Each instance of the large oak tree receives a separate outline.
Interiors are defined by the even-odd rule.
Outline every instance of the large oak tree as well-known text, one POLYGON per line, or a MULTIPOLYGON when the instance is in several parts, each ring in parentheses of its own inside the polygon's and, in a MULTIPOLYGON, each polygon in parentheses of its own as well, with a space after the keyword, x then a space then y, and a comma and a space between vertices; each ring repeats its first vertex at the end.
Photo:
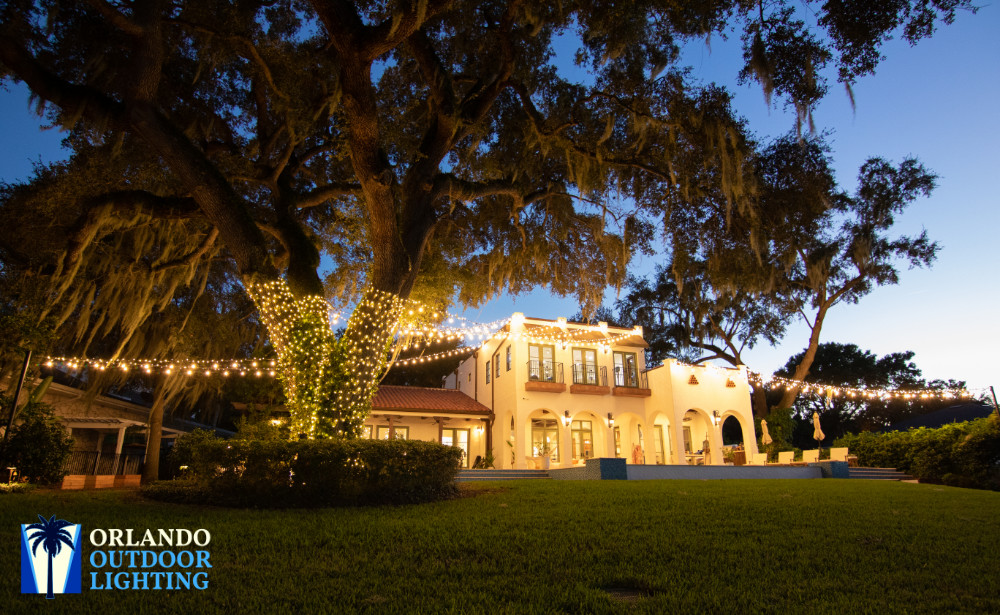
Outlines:
POLYGON ((52 283, 57 296, 73 286, 78 261, 93 257, 92 242, 132 227, 185 219, 186 226, 155 246, 193 264, 220 254, 233 261, 276 347, 296 432, 314 436, 358 432, 394 331, 427 273, 438 305, 453 296, 471 304, 504 289, 517 292, 542 283, 594 306, 605 284, 620 282, 630 255, 644 239, 664 202, 696 205, 699 187, 682 170, 695 164, 712 170, 728 203, 748 195, 739 167, 747 152, 741 125, 733 120, 725 93, 713 87, 691 88, 677 63, 680 43, 737 25, 746 32, 747 77, 794 104, 803 120, 825 89, 823 68, 832 62, 845 84, 875 69, 882 42, 900 27, 911 42, 931 33, 937 20, 950 21, 965 0, 878 3, 831 2, 811 7, 819 17, 812 26, 797 17, 791 3, 568 2, 548 5, 520 1, 462 2, 423 0, 418 2, 89 0, 85 2, 7 0, 0 3, 0 70, 4 77, 24 81, 58 124, 71 129, 79 150, 94 149, 145 178, 137 186, 125 179, 65 204, 72 231, 52 283), (352 294, 358 305, 339 340, 330 327, 326 291, 352 294), (583 82, 569 78, 553 64, 554 50, 569 40, 588 76, 583 82), (319 272, 324 252, 333 259, 326 286, 319 272))

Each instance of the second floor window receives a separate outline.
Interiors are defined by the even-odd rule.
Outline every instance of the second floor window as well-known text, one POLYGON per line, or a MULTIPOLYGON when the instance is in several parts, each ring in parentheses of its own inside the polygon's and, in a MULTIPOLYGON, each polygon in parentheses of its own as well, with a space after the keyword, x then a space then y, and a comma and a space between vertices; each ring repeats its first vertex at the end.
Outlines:
POLYGON ((573 364, 573 384, 587 384, 594 385, 598 384, 597 379, 597 365, 596 350, 592 349, 578 348, 574 348, 572 352, 573 364))
POLYGON ((529 344, 529 352, 528 375, 530 380, 555 381, 555 367, 554 358, 555 350, 554 346, 548 345, 529 344))
POLYGON ((620 387, 630 387, 634 388, 639 386, 638 379, 638 365, 635 353, 621 352, 616 351, 613 353, 615 386, 620 387))
POLYGON ((501 369, 501 365, 500 361, 502 361, 498 355, 496 358, 495 356, 495 378, 499 378, 500 377, 501 369))
POLYGON ((511 347, 509 344, 506 348, 506 371, 510 371, 512 364, 512 354, 511 347))

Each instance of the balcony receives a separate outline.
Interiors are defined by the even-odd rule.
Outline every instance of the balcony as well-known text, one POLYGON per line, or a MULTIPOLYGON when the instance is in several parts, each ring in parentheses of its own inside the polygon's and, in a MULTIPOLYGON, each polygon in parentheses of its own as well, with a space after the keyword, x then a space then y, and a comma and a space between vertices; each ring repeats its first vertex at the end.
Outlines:
POLYGON ((607 395, 610 391, 607 380, 607 368, 603 366, 599 368, 595 365, 591 363, 578 363, 573 365, 573 383, 570 388, 570 393, 597 395, 607 395))
POLYGON ((525 391, 560 392, 564 392, 566 388, 563 375, 563 364, 559 362, 533 360, 529 360, 527 364, 528 376, 525 386, 525 391))
POLYGON ((647 375, 645 371, 640 372, 634 368, 630 367, 614 367, 614 385, 611 393, 616 396, 637 397, 649 397, 651 394, 648 384, 647 375))

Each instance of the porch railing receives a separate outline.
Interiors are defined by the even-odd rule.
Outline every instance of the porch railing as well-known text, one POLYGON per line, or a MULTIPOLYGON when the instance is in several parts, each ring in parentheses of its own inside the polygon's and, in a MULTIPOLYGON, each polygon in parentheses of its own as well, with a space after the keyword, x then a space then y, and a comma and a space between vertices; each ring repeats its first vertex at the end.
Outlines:
POLYGON ((529 360, 527 364, 528 372, 528 380, 534 381, 560 383, 564 383, 563 366, 561 362, 529 360))
POLYGON ((114 475, 141 474, 144 461, 144 454, 134 453, 125 453, 119 454, 82 451, 73 451, 66 464, 67 474, 80 475, 114 475))
POLYGON ((614 386, 619 387, 631 388, 648 389, 648 381, 646 371, 641 372, 634 368, 625 368, 616 366, 614 369, 614 386))
POLYGON ((599 367, 593 364, 575 363, 573 366, 573 384, 577 384, 607 386, 607 368, 604 366, 599 367))

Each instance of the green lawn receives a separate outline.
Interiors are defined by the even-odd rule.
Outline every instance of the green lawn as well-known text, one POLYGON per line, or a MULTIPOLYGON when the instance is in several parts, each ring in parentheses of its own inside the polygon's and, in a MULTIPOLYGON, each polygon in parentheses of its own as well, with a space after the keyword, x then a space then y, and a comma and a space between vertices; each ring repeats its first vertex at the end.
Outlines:
POLYGON ((1000 493, 924 485, 841 480, 743 481, 568 482, 530 481, 476 485, 461 499, 433 504, 392 508, 247 511, 155 503, 128 492, 47 492, 0 496, 0 566, 5 580, 0 591, 0 611, 62 613, 225 612, 367 612, 610 613, 628 611, 657 613, 1000 613, 1000 493), (210 585, 206 591, 90 591, 89 548, 84 553, 84 593, 51 599, 19 595, 18 524, 32 522, 40 512, 94 528, 206 528, 212 532, 210 585))

